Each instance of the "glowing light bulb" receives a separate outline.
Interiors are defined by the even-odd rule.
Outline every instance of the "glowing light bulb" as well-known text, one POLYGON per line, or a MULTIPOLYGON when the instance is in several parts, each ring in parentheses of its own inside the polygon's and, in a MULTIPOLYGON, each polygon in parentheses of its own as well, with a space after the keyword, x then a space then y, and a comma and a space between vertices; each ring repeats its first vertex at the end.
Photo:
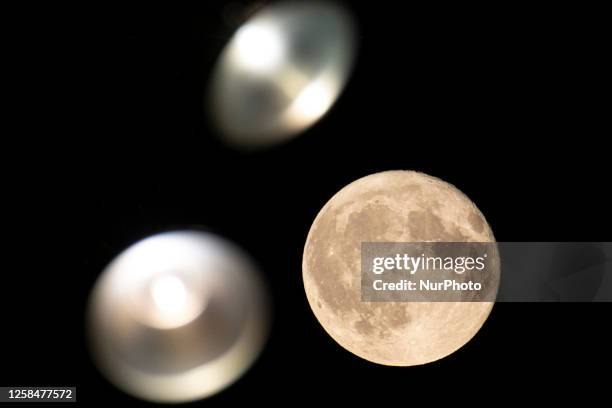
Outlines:
POLYGON ((283 37, 273 25, 264 23, 257 23, 259 24, 246 25, 238 31, 236 39, 236 45, 237 55, 241 66, 254 71, 266 72, 271 70, 280 64, 284 56, 284 48, 283 37))
POLYGON ((185 311, 187 304, 187 291, 182 281, 177 276, 162 276, 154 281, 151 287, 151 294, 158 311, 168 316, 178 315, 185 311))

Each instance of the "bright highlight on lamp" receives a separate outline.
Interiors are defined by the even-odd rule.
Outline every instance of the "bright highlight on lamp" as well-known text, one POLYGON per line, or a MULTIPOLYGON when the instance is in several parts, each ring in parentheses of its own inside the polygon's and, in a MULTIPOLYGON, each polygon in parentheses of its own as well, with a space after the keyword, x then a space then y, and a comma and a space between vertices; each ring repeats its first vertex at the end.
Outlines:
POLYGON ((170 316, 176 316, 181 314, 185 309, 187 301, 187 293, 183 282, 178 278, 174 276, 164 276, 157 279, 151 286, 151 294, 156 305, 159 311, 164 314, 170 316))
POLYGON ((246 68, 256 72, 265 72, 277 67, 284 57, 284 53, 283 34, 279 32, 277 27, 272 24, 263 22, 255 24, 247 25, 241 28, 236 35, 236 50, 238 59, 237 63, 241 64, 246 68))

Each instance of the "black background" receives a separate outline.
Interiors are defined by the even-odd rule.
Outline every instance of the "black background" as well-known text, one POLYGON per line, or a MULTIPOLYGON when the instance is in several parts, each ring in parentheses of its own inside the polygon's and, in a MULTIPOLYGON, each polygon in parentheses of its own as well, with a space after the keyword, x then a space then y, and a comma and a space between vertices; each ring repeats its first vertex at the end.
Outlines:
POLYGON ((352 404, 410 403, 416 398, 470 402, 483 400, 485 391, 496 392, 495 400, 526 402, 537 396, 549 399, 603 395, 604 374, 610 362, 610 304, 497 304, 482 330, 463 349, 440 361, 420 367, 394 368, 367 363, 344 350, 323 331, 308 307, 301 280, 301 256, 308 229, 323 204, 344 185, 367 174, 392 169, 415 169, 453 183, 477 203, 500 241, 609 241, 609 199, 609 93, 604 86, 609 73, 602 10, 513 4, 400 6, 400 2, 350 3, 360 28, 358 60, 348 86, 328 115, 299 137, 283 145, 258 153, 237 152, 217 141, 204 112, 203 96, 213 62, 239 22, 240 11, 254 4, 205 1, 193 5, 46 5, 4 15, 17 23, 6 38, 11 74, 5 78, 12 89, 2 158, 5 241, 3 247, 0 385, 76 385, 80 404, 145 404, 114 389, 93 367, 86 348, 84 323, 86 299, 98 274, 113 257, 130 244, 153 233, 179 228, 198 227, 230 238, 251 253, 263 270, 274 294, 275 318, 270 340, 255 366, 233 386, 209 399, 192 405, 215 406, 252 402, 292 403, 298 400, 352 404))

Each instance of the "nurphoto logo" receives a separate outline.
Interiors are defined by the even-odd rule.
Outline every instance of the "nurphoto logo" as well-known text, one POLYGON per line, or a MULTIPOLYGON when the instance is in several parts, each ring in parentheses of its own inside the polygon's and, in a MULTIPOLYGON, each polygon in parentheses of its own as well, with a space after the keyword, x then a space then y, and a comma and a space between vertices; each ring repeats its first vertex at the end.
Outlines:
POLYGON ((449 242, 401 243, 365 242, 361 246, 362 256, 362 301, 462 301, 466 302, 483 301, 494 301, 499 284, 500 264, 496 243, 449 242))

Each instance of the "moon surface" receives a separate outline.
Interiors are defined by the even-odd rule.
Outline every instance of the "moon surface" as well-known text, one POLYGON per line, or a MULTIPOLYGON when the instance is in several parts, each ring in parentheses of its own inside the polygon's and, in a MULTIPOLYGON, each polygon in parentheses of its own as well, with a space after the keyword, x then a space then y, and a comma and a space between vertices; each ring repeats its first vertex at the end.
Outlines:
POLYGON ((489 315, 494 302, 361 302, 361 263, 360 247, 362 242, 495 242, 493 233, 483 215, 469 198, 453 186, 437 178, 413 171, 387 171, 366 176, 346 186, 328 201, 314 220, 306 241, 303 258, 303 280, 308 301, 316 317, 330 336, 343 347, 354 354, 371 362, 394 366, 410 366, 433 362, 451 354, 467 343, 479 330, 489 315))

